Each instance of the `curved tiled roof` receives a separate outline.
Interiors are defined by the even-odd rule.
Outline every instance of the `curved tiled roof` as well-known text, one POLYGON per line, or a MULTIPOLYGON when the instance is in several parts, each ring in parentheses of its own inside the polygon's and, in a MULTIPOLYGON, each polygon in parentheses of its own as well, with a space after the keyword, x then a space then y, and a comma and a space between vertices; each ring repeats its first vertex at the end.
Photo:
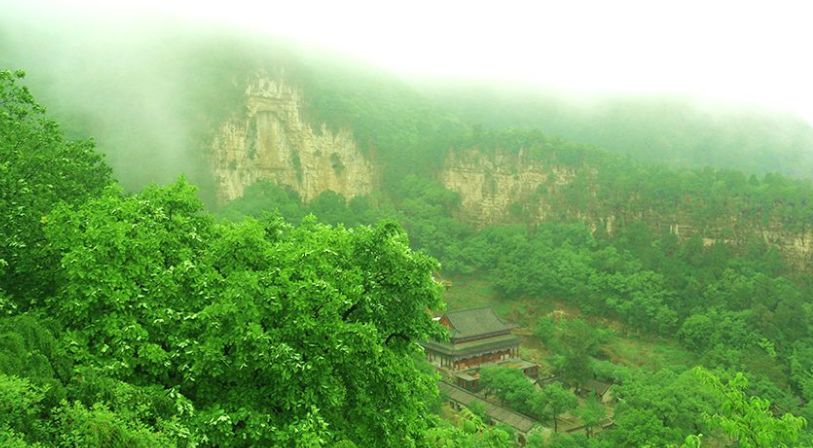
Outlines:
POLYGON ((451 337, 457 339, 461 339, 497 333, 505 333, 509 332, 511 327, 498 317, 491 308, 486 307, 447 312, 445 316, 453 327, 450 332, 451 337))

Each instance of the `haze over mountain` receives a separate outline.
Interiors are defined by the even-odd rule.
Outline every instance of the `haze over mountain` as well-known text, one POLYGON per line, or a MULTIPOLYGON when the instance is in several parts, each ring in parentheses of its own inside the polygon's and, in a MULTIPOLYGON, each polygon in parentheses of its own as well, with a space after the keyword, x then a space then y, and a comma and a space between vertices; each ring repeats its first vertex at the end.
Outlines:
MULTIPOLYGON (((813 171, 813 127, 791 111, 803 112, 807 90, 806 84, 794 86, 793 80, 805 72, 804 67, 770 66, 756 72, 742 61, 792 50, 798 28, 789 26, 753 46, 753 37, 730 43, 737 48, 723 66, 709 63, 711 47, 723 44, 713 39, 709 22, 726 14, 714 6, 698 23, 703 25, 680 49, 707 63, 702 70, 715 84, 702 84, 691 70, 676 67, 692 63, 690 56, 675 52, 674 28, 684 22, 670 20, 666 29, 654 30, 660 19, 644 24, 628 18, 613 25, 613 30, 628 25, 632 29, 607 36, 612 44, 574 36, 555 40, 557 15, 570 18, 577 13, 570 7, 511 12, 519 18, 549 12, 543 27, 501 26, 509 9, 493 11, 470 7, 471 22, 454 41, 443 38, 433 29, 395 45, 397 31, 382 29, 396 20, 386 15, 378 26, 347 13, 342 27, 361 29, 329 38, 340 25, 320 19, 311 24, 301 6, 274 12, 238 2, 227 8, 195 7, 191 17, 179 3, 112 6, 90 2, 67 5, 35 2, 13 5, 0 21, 4 37, 0 63, 29 70, 28 82, 53 113, 66 119, 70 131, 95 137, 125 185, 138 186, 150 181, 166 182, 183 172, 205 185, 208 168, 199 158, 207 143, 197 139, 219 119, 214 111, 224 104, 227 88, 236 88, 237 60, 247 70, 272 66, 301 83, 308 79, 345 88, 337 79, 362 81, 372 76, 420 103, 455 114, 470 125, 492 127, 529 127, 632 156, 640 160, 681 166, 734 168, 756 173, 777 172, 808 178, 813 171), (644 71, 639 76, 671 85, 637 85, 628 74, 668 60, 669 64, 656 73, 644 71), (436 64, 439 50, 426 43, 434 38, 458 72, 446 72, 436 64), (742 89, 717 95, 724 76, 742 89), (605 51, 617 56, 611 72, 596 54, 605 51), (355 59, 324 48, 330 46, 346 51, 356 42, 355 59), (377 45, 360 45, 361 35, 376 36, 377 45), (487 38, 474 38, 479 26, 491 30, 487 38), (147 160, 154 161, 147 174, 137 168, 147 160), (792 77, 780 80, 766 74, 780 71, 792 77), (383 42, 393 43, 386 57, 381 56, 383 42), (635 41, 636 31, 653 33, 635 41), (477 64, 468 52, 477 47, 477 64), (574 83, 564 82, 575 68, 574 83), (500 31, 520 28, 501 37, 500 31), (269 31, 284 32, 298 41, 269 31), (733 69, 741 69, 734 82, 733 69), (784 91, 799 88, 793 96, 784 91)), ((738 5, 740 21, 728 32, 741 36, 761 11, 738 5)), ((444 5, 426 20, 437 26, 453 9, 444 5)), ((601 35, 607 26, 591 19, 583 26, 598 26, 589 36, 601 35)), ((638 5, 624 5, 608 17, 617 18, 638 5)), ((422 17, 416 5, 401 11, 409 17, 422 17)), ((679 14, 686 19, 697 5, 689 5, 679 14)), ((366 5, 351 3, 348 10, 359 11, 366 5)), ((792 14, 780 8, 770 14, 792 14)), ((306 99, 318 93, 305 91, 306 99)))
POLYGON ((811 33, 801 9, 778 3, 768 8, 731 3, 571 2, 566 4, 382 2, 203 3, 199 2, 14 2, 0 14, 0 396, 0 446, 16 448, 439 447, 447 448, 776 447, 813 446, 813 139, 805 48, 811 33))

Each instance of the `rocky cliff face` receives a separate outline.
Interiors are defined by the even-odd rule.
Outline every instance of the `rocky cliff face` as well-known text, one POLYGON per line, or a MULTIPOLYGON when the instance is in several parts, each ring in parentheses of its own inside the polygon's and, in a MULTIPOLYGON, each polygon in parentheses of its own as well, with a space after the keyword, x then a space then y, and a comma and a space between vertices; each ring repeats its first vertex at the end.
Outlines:
MULTIPOLYGON (((801 267, 813 267, 813 231, 791 232, 778 224, 767 226, 747 225, 722 216, 711 228, 700 229, 685 220, 686 210, 677 209, 665 215, 631 205, 623 206, 609 212, 599 205, 582 210, 568 201, 567 187, 576 182, 590 182, 599 168, 574 168, 548 164, 531 158, 521 151, 517 153, 503 152, 484 153, 476 150, 449 151, 439 178, 446 188, 459 194, 461 202, 461 218, 480 227, 491 224, 565 219, 583 221, 595 231, 600 228, 611 234, 626 223, 643 222, 659 231, 668 231, 682 239, 700 235, 705 246, 723 242, 736 245, 748 238, 758 237, 785 254, 791 262, 801 267)), ((590 196, 596 198, 595 189, 590 196)))
POLYGON ((800 268, 808 268, 813 266, 813 231, 807 231, 799 233, 793 233, 781 230, 763 230, 760 232, 764 241, 776 247, 800 268))
POLYGON ((545 201, 543 193, 553 192, 570 182, 575 174, 573 170, 555 166, 548 166, 541 162, 532 160, 521 151, 517 154, 500 152, 485 154, 475 150, 450 151, 446 159, 440 176, 442 184, 448 189, 460 194, 463 218, 480 226, 511 221, 513 216, 520 211, 527 216, 528 212, 536 219, 544 220, 550 211, 551 205, 545 201), (533 210, 527 210, 530 204, 533 210))
POLYGON ((218 196, 221 201, 228 201, 242 196, 246 187, 260 180, 269 180, 279 185, 288 186, 298 193, 303 200, 311 200, 325 190, 332 190, 347 198, 370 193, 374 187, 374 170, 372 164, 359 150, 351 132, 345 129, 334 133, 323 124, 316 132, 302 117, 303 96, 300 91, 278 80, 259 74, 250 81, 245 91, 245 109, 222 125, 216 134, 212 149, 212 162, 217 184, 218 196))
MULTIPOLYGON (((746 235, 756 235, 783 252, 793 261, 803 266, 813 266, 813 231, 789 232, 778 225, 743 227, 739 224, 724 224, 732 220, 723 219, 713 228, 695 229, 682 210, 677 210, 667 216, 627 205, 614 209, 602 208, 600 202, 578 209, 568 199, 568 188, 574 184, 589 185, 598 168, 576 168, 553 164, 535 159, 522 151, 517 153, 501 151, 485 152, 473 150, 450 150, 439 176, 444 187, 459 193, 461 199, 460 218, 480 226, 503 223, 568 219, 584 221, 593 229, 602 229, 611 234, 627 222, 642 221, 657 229, 669 231, 683 239, 699 234, 706 246, 722 241, 736 245, 746 235)), ((228 201, 242 196, 247 187, 258 181, 266 180, 292 188, 307 202, 329 189, 348 198, 371 193, 376 187, 376 168, 359 150, 351 132, 347 129, 333 132, 323 125, 315 131, 302 117, 303 98, 301 92, 279 80, 261 74, 254 77, 245 88, 244 109, 219 127, 212 146, 212 160, 220 201, 228 201)), ((595 199, 595 190, 589 194, 595 199)))

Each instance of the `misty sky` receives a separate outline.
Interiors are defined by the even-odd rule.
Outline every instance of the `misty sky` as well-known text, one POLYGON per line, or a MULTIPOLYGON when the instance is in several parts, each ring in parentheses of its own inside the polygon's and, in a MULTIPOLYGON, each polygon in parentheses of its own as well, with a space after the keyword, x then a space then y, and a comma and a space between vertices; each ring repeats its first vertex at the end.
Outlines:
POLYGON ((186 20, 235 24, 244 28, 292 37, 300 41, 350 54, 403 75, 458 77, 528 82, 551 88, 587 93, 658 92, 698 95, 707 98, 752 103, 797 113, 813 123, 813 66, 809 50, 813 41, 812 10, 802 2, 682 1, 588 1, 532 2, 500 1, 484 2, 462 1, 301 1, 297 0, 253 2, 237 0, 215 2, 143 0, 136 2, 79 1, 67 2, 17 2, 10 0, 13 8, 34 4, 56 17, 78 16, 91 21, 113 21, 142 16, 176 16, 186 20))

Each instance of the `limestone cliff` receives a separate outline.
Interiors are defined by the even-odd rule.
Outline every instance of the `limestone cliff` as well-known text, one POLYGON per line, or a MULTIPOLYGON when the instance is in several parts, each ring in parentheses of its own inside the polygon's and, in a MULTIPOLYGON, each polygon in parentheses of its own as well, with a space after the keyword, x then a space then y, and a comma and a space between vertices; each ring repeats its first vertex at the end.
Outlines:
POLYGON ((600 228, 612 235, 620 226, 635 222, 643 222, 658 232, 667 231, 682 239, 698 235, 706 246, 721 242, 736 245, 756 237, 777 248, 799 267, 813 267, 813 230, 790 231, 777 222, 767 225, 748 221, 747 217, 734 218, 722 214, 715 219, 706 222, 703 228, 695 227, 691 218, 691 204, 679 205, 669 212, 656 212, 633 198, 617 201, 613 206, 603 201, 592 183, 601 167, 573 167, 553 164, 535 159, 524 152, 461 150, 454 150, 447 155, 439 179, 446 188, 460 195, 460 217, 480 227, 491 224, 518 222, 541 222, 547 220, 576 220, 584 222, 595 231, 600 228), (587 196, 571 202, 573 191, 588 191, 587 196), (579 182, 581 188, 569 189, 579 182))
POLYGON ((269 180, 279 185, 288 186, 298 193, 303 200, 311 200, 325 190, 332 190, 347 198, 370 193, 374 187, 374 171, 372 163, 360 152, 350 130, 331 131, 323 124, 316 133, 302 118, 303 99, 302 92, 278 79, 271 79, 264 74, 258 74, 248 84, 245 90, 245 109, 220 126, 213 143, 212 152, 213 171, 216 179, 218 196, 221 201, 228 201, 242 196, 246 187, 260 180, 269 180))
POLYGON ((461 200, 462 218, 481 226, 510 221, 512 213, 518 207, 527 208, 530 203, 533 207, 531 213, 537 220, 544 220, 550 209, 550 204, 546 203, 541 194, 542 189, 555 192, 557 188, 567 184, 575 174, 572 170, 556 166, 550 166, 538 161, 532 160, 521 150, 518 154, 502 152, 485 154, 475 150, 451 151, 445 161, 440 180, 447 189, 459 193, 461 200))

